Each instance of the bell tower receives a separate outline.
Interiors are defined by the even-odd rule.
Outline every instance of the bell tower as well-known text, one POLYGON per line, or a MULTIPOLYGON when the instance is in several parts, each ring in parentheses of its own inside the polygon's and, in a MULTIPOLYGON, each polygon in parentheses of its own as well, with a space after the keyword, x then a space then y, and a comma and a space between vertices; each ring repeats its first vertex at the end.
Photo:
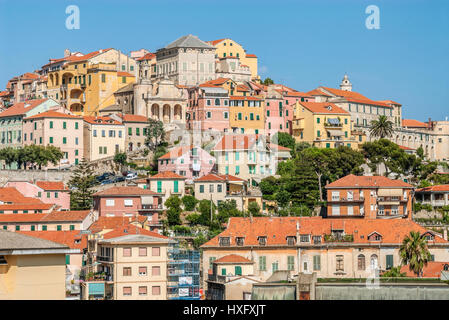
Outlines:
POLYGON ((348 78, 347 74, 345 74, 343 79, 340 85, 340 89, 344 91, 352 91, 352 85, 348 78))

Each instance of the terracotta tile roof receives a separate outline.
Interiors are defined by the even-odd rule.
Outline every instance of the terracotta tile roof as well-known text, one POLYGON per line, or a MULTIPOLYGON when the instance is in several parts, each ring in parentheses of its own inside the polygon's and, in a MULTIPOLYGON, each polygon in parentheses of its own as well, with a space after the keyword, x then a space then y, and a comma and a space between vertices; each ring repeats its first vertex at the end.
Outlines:
POLYGON ((416 192, 449 192, 449 184, 445 184, 447 185, 436 185, 423 188, 417 189, 416 192))
POLYGON ((360 99, 348 97, 343 97, 349 102, 353 102, 358 103, 384 107, 393 108, 392 105, 381 102, 368 99, 369 100, 364 99, 360 99))
POLYGON ((32 73, 27 72, 27 73, 24 74, 19 77, 22 80, 28 79, 32 80, 37 79, 41 76, 40 75, 32 73))
POLYGON ((306 93, 309 95, 314 96, 327 96, 329 97, 332 96, 328 94, 321 91, 322 90, 316 89, 314 89, 306 93))
POLYGON ((428 128, 428 124, 417 120, 411 119, 402 119, 402 125, 403 127, 420 128, 428 128))
MULTIPOLYGON (((425 278, 439 278, 441 274, 441 271, 443 271, 446 264, 449 268, 449 262, 445 262, 429 261, 426 266, 423 267, 422 273, 422 277, 425 278)), ((417 276, 414 272, 409 270, 409 265, 406 265, 401 267, 400 272, 404 272, 406 273, 406 277, 417 277, 417 276)))
MULTIPOLYGON (((110 229, 114 229, 118 227, 125 226, 129 225, 131 222, 136 221, 136 217, 125 217, 127 216, 112 217, 100 216, 97 221, 92 224, 89 228, 89 229, 92 233, 96 233, 101 231, 110 229)), ((141 223, 142 225, 147 219, 147 217, 139 215, 137 217, 137 222, 141 223)))
POLYGON ((396 105, 402 106, 401 104, 391 100, 379 100, 379 102, 380 102, 393 105, 393 104, 396 105))
POLYGON ((9 222, 23 223, 40 222, 47 214, 38 213, 34 214, 0 214, 0 223, 11 223, 9 222))
POLYGON ((3 187, 5 188, 0 188, 0 201, 6 203, 28 203, 43 204, 43 202, 38 199, 29 197, 26 197, 21 193, 14 187, 3 187))
POLYGON ((7 91, 1 91, 0 93, 0 97, 5 96, 7 96, 14 93, 7 91))
POLYGON ((44 112, 25 118, 23 119, 27 120, 31 119, 48 118, 65 118, 78 119, 82 119, 82 117, 78 116, 55 111, 51 110, 44 112))
POLYGON ((18 232, 26 235, 48 240, 58 243, 66 245, 72 249, 79 249, 82 254, 83 249, 87 249, 87 234, 80 234, 80 231, 76 230, 72 231, 18 231, 18 232))
POLYGON ((371 100, 359 93, 352 91, 347 91, 339 89, 332 88, 320 86, 321 87, 317 88, 318 90, 323 89, 327 91, 336 96, 342 97, 349 98, 364 100, 371 100))
POLYGON ((193 147, 193 145, 189 145, 191 146, 182 146, 176 147, 169 151, 169 152, 158 158, 158 160, 167 159, 175 159, 180 157, 187 152, 189 152, 193 147))
POLYGON ((79 222, 84 221, 89 214, 91 210, 81 210, 79 211, 54 211, 46 215, 41 221, 75 221, 79 222))
POLYGON ((57 191, 62 190, 69 190, 64 184, 62 181, 36 181, 35 185, 36 184, 39 187, 44 190, 53 190, 57 191))
POLYGON ((314 113, 325 114, 340 114, 349 115, 349 112, 348 112, 334 104, 329 102, 302 102, 298 101, 298 105, 299 104, 303 106, 310 111, 314 113))
POLYGON ((12 106, 4 111, 0 113, 0 118, 3 117, 16 116, 20 115, 24 115, 29 111, 33 109, 48 100, 49 99, 37 99, 35 100, 29 100, 24 102, 20 102, 16 103, 12 106))
POLYGON ((155 195, 159 194, 148 189, 145 189, 134 186, 122 186, 120 187, 112 187, 102 191, 96 192, 98 193, 93 194, 93 196, 100 196, 98 197, 105 196, 134 196, 151 195, 155 195))
POLYGON ((254 54, 246 54, 246 57, 249 58, 256 58, 258 57, 254 54))
POLYGON ((169 237, 164 236, 152 231, 147 230, 139 227, 137 227, 131 224, 120 226, 119 226, 108 232, 103 235, 103 239, 110 239, 114 238, 133 234, 137 234, 150 236, 163 239, 169 239, 169 237))
POLYGON ((135 77, 134 75, 127 72, 119 71, 117 72, 117 76, 124 77, 135 77))
POLYGON ((184 177, 175 173, 176 172, 167 171, 163 171, 165 172, 161 172, 150 177, 148 178, 151 180, 166 179, 170 179, 183 180, 187 178, 185 177, 184 177))
POLYGON ((224 38, 222 39, 220 39, 211 41, 207 41, 207 43, 209 43, 214 46, 219 43, 223 41, 224 40, 226 39, 224 38))
MULTIPOLYGON (((201 248, 214 247, 219 247, 219 237, 230 237, 230 247, 236 246, 236 237, 244 237, 244 246, 259 246, 258 238, 262 236, 266 237, 266 246, 283 246, 287 245, 287 236, 296 236, 297 230, 297 222, 299 227, 299 234, 323 236, 327 234, 331 234, 331 230, 344 230, 345 234, 352 234, 355 240, 350 244, 367 244, 372 243, 367 236, 375 231, 383 236, 379 244, 389 244, 400 245, 405 236, 409 235, 410 231, 417 231, 423 234, 429 231, 411 220, 405 219, 365 219, 343 218, 338 220, 332 219, 326 219, 318 216, 316 217, 252 217, 252 223, 250 218, 240 217, 230 217, 227 229, 214 238, 205 243, 201 248)), ((447 241, 435 234, 435 241, 428 241, 430 246, 434 243, 449 244, 447 241)), ((377 246, 380 241, 376 241, 377 246)))
POLYGON ((257 135, 251 135, 247 134, 249 135, 227 135, 223 136, 213 149, 213 151, 224 150, 246 150, 250 148, 255 144, 258 137, 257 135))
POLYGON ((248 87, 245 85, 237 85, 237 91, 241 91, 248 92, 250 91, 248 87))
POLYGON ((101 116, 97 117, 89 116, 85 116, 83 117, 84 121, 85 121, 91 124, 102 125, 121 125, 123 124, 115 120, 108 116, 101 116))
POLYGON ((326 188, 343 188, 347 187, 364 188, 400 188, 411 188, 413 186, 401 180, 393 180, 383 176, 356 176, 351 174, 346 176, 327 185, 326 184, 326 188))
POLYGON ((292 97, 310 97, 312 96, 308 94, 303 92, 293 91, 289 91, 283 94, 286 96, 289 97, 291 96, 292 97))
POLYGON ((286 147, 271 143, 270 142, 269 147, 272 149, 282 151, 291 151, 291 149, 286 147))
POLYGON ((54 204, 48 203, 50 204, 42 203, 16 203, 12 204, 0 204, 0 211, 13 210, 48 210, 55 206, 54 204))
POLYGON ((417 150, 415 149, 404 146, 398 145, 400 149, 405 150, 417 150))
POLYGON ((194 184, 196 182, 217 181, 238 181, 245 182, 246 180, 230 175, 220 175, 212 173, 207 175, 206 175, 194 180, 194 184))
POLYGON ((218 264, 233 264, 237 263, 242 264, 253 264, 254 262, 242 256, 234 254, 229 254, 213 261, 213 263, 218 264))
POLYGON ((109 48, 107 49, 103 49, 92 52, 89 53, 82 56, 78 56, 72 55, 64 59, 68 60, 70 62, 75 62, 84 61, 92 58, 98 55, 106 52, 112 49, 113 48, 109 48))
POLYGON ((232 79, 229 78, 216 78, 218 79, 208 81, 203 84, 209 84, 217 86, 222 85, 228 81, 232 79))
POLYGON ((142 122, 146 123, 148 122, 148 118, 144 116, 131 114, 119 114, 119 115, 124 121, 125 122, 142 122))
POLYGON ((156 58, 156 55, 155 54, 150 52, 150 53, 145 54, 145 55, 140 58, 135 59, 138 61, 148 60, 151 60, 156 58))

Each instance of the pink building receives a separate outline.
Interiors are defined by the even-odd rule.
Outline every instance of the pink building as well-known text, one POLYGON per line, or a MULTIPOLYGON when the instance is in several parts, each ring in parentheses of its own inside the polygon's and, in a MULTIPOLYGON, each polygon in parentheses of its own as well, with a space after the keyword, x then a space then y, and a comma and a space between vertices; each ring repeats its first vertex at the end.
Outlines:
POLYGON ((110 217, 118 216, 137 217, 141 215, 148 217, 148 223, 152 230, 160 228, 159 218, 159 214, 162 210, 162 199, 161 194, 152 191, 148 189, 144 189, 139 187, 133 187, 125 186, 123 187, 114 187, 98 192, 93 195, 94 206, 94 210, 98 211, 99 217, 105 216, 110 217))
POLYGON ((83 158, 83 119, 77 116, 56 111, 51 110, 25 118, 23 122, 23 141, 24 145, 51 145, 60 148, 64 155, 59 164, 55 165, 49 163, 47 167, 52 168, 64 166, 75 165, 83 158))
POLYGON ((227 89, 207 84, 203 84, 189 90, 189 100, 187 112, 188 113, 187 126, 188 129, 203 130, 211 130, 223 132, 228 132, 230 127, 229 122, 229 97, 227 89))
POLYGON ((191 145, 189 146, 182 146, 173 148, 171 151, 159 158, 158 171, 159 173, 166 172, 174 172, 186 178, 187 183, 195 178, 201 177, 210 173, 214 167, 216 159, 207 152, 201 148, 191 145))
POLYGON ((69 190, 62 181, 37 181, 34 183, 26 181, 9 181, 4 187, 14 187, 21 193, 26 197, 38 199, 47 204, 54 204, 62 210, 70 210, 70 197, 69 190))

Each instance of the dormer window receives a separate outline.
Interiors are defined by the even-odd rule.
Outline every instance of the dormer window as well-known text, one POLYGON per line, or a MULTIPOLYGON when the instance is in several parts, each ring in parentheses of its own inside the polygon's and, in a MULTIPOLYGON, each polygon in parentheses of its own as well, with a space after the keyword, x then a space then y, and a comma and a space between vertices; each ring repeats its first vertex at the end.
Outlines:
POLYGON ((425 239, 429 241, 434 241, 435 239, 434 235, 429 232, 428 232, 424 234, 425 239))
POLYGON ((313 242, 314 244, 318 244, 321 243, 321 236, 313 236, 313 242))
POLYGON ((244 244, 244 239, 246 238, 242 237, 236 237, 236 245, 239 246, 243 246, 244 244))
POLYGON ((263 246, 266 245, 267 241, 267 237, 265 236, 262 236, 258 237, 258 239, 259 245, 263 246))
POLYGON ((380 241, 382 240, 382 236, 378 233, 376 232, 371 233, 373 234, 368 235, 368 241, 380 241))
POLYGON ((292 246, 296 244, 296 237, 294 236, 287 236, 287 245, 292 246))
POLYGON ((230 246, 230 238, 228 237, 220 237, 219 240, 219 245, 222 246, 230 246))
POLYGON ((300 235, 300 242, 304 243, 306 242, 310 242, 310 236, 308 235, 300 235))

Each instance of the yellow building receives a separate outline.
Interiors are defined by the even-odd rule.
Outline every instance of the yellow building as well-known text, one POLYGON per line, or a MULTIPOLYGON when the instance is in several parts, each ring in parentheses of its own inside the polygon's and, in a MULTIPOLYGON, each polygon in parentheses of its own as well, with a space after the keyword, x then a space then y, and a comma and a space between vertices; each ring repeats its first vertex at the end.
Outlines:
POLYGON ((132 59, 128 58, 127 63, 123 62, 122 54, 113 49, 106 49, 97 51, 81 56, 69 56, 61 67, 49 70, 47 86, 48 90, 48 95, 53 98, 66 108, 70 110, 77 115, 84 115, 93 116, 98 115, 100 110, 115 103, 114 92, 127 85, 135 82, 136 62, 132 59))
POLYGON ((257 56, 253 54, 247 54, 243 47, 232 39, 226 38, 207 42, 216 48, 215 54, 217 59, 225 57, 236 57, 240 59, 241 64, 249 67, 251 72, 251 77, 254 79, 258 79, 258 63, 257 56))
POLYGON ((15 232, 0 230, 0 300, 64 300, 66 296, 66 285, 65 281, 66 273, 66 254, 80 251, 71 249, 67 246, 50 241, 25 235, 15 232))
POLYGON ((363 135, 357 135, 357 140, 351 129, 351 114, 332 103, 326 102, 297 102, 294 106, 294 115, 292 128, 294 137, 297 142, 306 142, 321 148, 335 148, 341 146, 347 146, 355 149, 359 149, 359 139, 363 139, 363 135))
POLYGON ((255 134, 264 134, 265 117, 264 99, 252 96, 230 96, 230 118, 229 116, 231 130, 236 133, 255 134))

